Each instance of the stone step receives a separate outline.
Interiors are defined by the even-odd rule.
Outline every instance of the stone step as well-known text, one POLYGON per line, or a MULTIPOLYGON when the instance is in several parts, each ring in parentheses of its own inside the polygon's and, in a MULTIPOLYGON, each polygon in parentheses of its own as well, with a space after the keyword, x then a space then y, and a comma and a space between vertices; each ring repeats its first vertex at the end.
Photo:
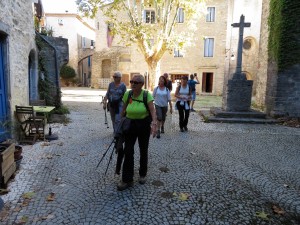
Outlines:
POLYGON ((208 122, 212 122, 227 123, 246 123, 263 124, 271 124, 278 123, 278 121, 274 119, 270 119, 266 118, 265 119, 259 118, 222 118, 213 116, 209 116, 208 118, 208 122))
POLYGON ((258 111, 252 110, 245 112, 232 112, 224 111, 218 108, 211 108, 211 115, 212 113, 215 117, 224 118, 246 118, 250 119, 253 118, 262 119, 266 119, 266 114, 258 111))

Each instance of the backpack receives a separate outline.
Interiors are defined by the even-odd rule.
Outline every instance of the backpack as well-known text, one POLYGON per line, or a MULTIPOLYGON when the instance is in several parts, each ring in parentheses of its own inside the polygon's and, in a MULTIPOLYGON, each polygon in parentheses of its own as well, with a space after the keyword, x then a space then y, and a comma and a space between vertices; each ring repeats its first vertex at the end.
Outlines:
MULTIPOLYGON (((189 96, 190 94, 191 96, 192 92, 190 85, 187 85, 189 89, 189 96)), ((178 88, 178 94, 181 88, 181 85, 179 85, 178 88)))
POLYGON ((142 102, 143 102, 146 108, 149 113, 150 117, 151 115, 147 102, 148 91, 144 90, 143 97, 143 101, 138 100, 134 99, 132 99, 133 93, 132 89, 131 91, 130 89, 126 103, 127 106, 131 98, 133 101, 142 102))
MULTIPOLYGON (((158 86, 154 88, 153 93, 153 97, 155 98, 157 92, 158 86)), ((166 88, 167 94, 169 90, 167 86, 166 88)))
POLYGON ((171 93, 172 90, 172 82, 173 81, 169 80, 168 79, 166 87, 170 90, 171 93))

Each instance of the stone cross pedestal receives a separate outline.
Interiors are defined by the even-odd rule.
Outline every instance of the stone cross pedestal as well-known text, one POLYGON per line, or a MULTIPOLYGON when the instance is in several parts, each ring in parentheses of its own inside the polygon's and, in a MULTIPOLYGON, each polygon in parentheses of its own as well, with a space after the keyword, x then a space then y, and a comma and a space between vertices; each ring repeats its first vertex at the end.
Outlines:
POLYGON ((231 111, 235 112, 239 111, 241 112, 250 110, 251 103, 252 91, 253 81, 247 80, 245 75, 242 71, 242 62, 243 40, 244 27, 250 27, 252 23, 245 23, 245 18, 242 14, 240 18, 240 23, 234 23, 230 26, 239 28, 239 37, 237 53, 237 61, 236 70, 232 77, 229 81, 228 79, 227 90, 224 94, 226 95, 223 104, 223 109, 226 111, 231 111))

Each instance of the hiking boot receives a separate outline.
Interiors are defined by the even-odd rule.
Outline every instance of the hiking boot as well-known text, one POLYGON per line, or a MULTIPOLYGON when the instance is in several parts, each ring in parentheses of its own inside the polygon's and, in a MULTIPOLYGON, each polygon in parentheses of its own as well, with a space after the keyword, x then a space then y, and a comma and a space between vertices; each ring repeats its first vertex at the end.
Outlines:
POLYGON ((187 133, 188 129, 186 125, 184 128, 184 132, 185 130, 187 133))
POLYGON ((133 182, 130 182, 126 183, 122 181, 120 181, 117 186, 117 190, 120 191, 126 190, 128 188, 133 186, 133 182))
POLYGON ((195 111, 192 107, 191 112, 196 112, 196 109, 195 111))
POLYGON ((164 126, 161 126, 161 133, 164 133, 164 126))
POLYGON ((160 130, 157 130, 157 135, 156 136, 159 140, 160 136, 160 130))
POLYGON ((144 176, 140 176, 139 181, 139 183, 143 185, 144 184, 146 183, 146 177, 144 176))
POLYGON ((184 132, 184 129, 182 128, 180 128, 180 132, 184 132))

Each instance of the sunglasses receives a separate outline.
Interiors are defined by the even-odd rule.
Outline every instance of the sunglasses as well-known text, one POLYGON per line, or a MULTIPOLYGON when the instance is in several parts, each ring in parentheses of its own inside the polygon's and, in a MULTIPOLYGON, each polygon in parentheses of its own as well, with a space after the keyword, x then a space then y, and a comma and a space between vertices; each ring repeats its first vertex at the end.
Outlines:
POLYGON ((143 83, 141 82, 130 80, 130 84, 138 84, 143 83))

